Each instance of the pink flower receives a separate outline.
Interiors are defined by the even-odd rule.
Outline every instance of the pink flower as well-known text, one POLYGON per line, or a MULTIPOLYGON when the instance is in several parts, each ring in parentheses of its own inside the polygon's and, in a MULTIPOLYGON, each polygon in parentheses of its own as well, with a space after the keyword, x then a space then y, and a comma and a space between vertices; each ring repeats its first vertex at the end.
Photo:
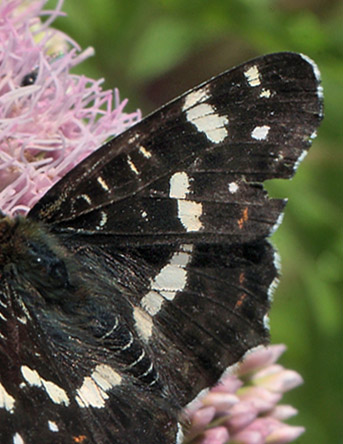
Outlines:
POLYGON ((184 441, 188 444, 215 444, 219 443, 252 444, 284 444, 292 441, 301 435, 304 431, 304 427, 294 427, 281 422, 295 415, 297 411, 292 406, 278 404, 284 393, 300 385, 303 381, 300 375, 294 371, 285 369, 275 362, 285 350, 285 345, 275 345, 264 348, 260 348, 250 353, 242 363, 235 368, 235 373, 224 377, 220 383, 209 391, 207 395, 185 412, 191 425, 184 441))
POLYGON ((73 74, 69 71, 92 54, 93 50, 89 48, 81 53, 78 44, 66 35, 50 27, 56 17, 63 14, 59 11, 63 2, 59 1, 57 9, 49 12, 43 10, 46 0, 30 1, 12 0, 0 3, 0 60, 1 66, 0 93, 0 209, 5 213, 12 215, 19 212, 26 213, 52 185, 111 136, 118 134, 142 118, 139 110, 129 115, 123 111, 128 100, 120 100, 118 91, 102 90, 102 81, 73 74))

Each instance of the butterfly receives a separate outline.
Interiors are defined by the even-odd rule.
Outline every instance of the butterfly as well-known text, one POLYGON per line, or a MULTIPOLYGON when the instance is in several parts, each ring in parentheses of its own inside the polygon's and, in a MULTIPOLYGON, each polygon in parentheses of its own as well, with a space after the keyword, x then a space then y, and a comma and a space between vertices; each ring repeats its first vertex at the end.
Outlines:
MULTIPOLYGON (((242 64, 202 84, 167 104, 100 148, 73 169, 47 192, 25 217, 0 216, 0 443, 5 444, 34 444, 47 442, 55 444, 170 444, 182 441, 181 410, 205 388, 213 386, 227 368, 241 359, 251 348, 268 342, 267 318, 271 293, 278 275, 274 249, 267 239, 280 223, 285 200, 268 198, 261 182, 274 178, 290 178, 307 151, 322 118, 323 101, 318 69, 305 55, 285 52, 267 55, 242 64)), ((22 87, 35 81, 35 76, 28 76, 22 87)))

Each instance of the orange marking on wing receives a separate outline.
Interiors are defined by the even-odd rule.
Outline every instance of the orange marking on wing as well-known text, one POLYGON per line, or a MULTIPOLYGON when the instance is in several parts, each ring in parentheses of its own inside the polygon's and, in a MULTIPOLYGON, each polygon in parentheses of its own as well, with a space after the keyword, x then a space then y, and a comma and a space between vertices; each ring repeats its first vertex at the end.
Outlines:
MULTIPOLYGON (((241 307, 247 295, 245 294, 247 293, 243 293, 239 298, 235 305, 235 309, 241 307)), ((245 276, 244 272, 241 272, 239 276, 239 284, 242 285, 244 281, 245 277, 245 276)))
POLYGON ((73 441, 76 443, 81 444, 86 440, 86 436, 84 435, 78 435, 80 436, 75 436, 73 437, 73 441))
POLYGON ((248 219, 248 207, 245 207, 243 211, 242 216, 238 221, 238 225, 240 229, 242 229, 244 224, 248 219))
POLYGON ((241 272, 239 278, 239 282, 241 285, 244 281, 245 276, 244 272, 241 272))
POLYGON ((247 295, 245 294, 247 293, 243 293, 239 298, 235 305, 235 309, 238 308, 240 308, 242 305, 247 295))

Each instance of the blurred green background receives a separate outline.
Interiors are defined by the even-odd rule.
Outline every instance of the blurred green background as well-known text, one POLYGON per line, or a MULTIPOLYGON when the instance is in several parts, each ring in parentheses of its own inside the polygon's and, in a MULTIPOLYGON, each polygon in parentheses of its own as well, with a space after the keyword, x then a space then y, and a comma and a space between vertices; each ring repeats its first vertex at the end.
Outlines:
POLYGON ((105 76, 107 88, 119 87, 122 98, 128 97, 130 101, 127 110, 142 109, 143 115, 194 85, 234 65, 256 56, 271 52, 287 50, 305 53, 316 61, 322 73, 325 101, 325 119, 307 158, 292 181, 274 181, 267 186, 273 196, 289 197, 284 222, 274 237, 282 259, 282 279, 276 294, 271 316, 272 343, 286 343, 288 350, 282 359, 283 364, 300 372, 305 380, 305 384, 287 395, 285 401, 299 409, 299 415, 291 420, 292 424, 305 426, 307 431, 297 442, 304 444, 325 443, 343 443, 343 337, 342 316, 343 234, 342 230, 343 160, 343 2, 339 0, 208 0, 139 0, 126 2, 118 0, 65 0, 63 9, 69 18, 60 18, 54 25, 64 30, 83 47, 94 46, 97 55, 78 67, 78 71, 97 78, 105 76))

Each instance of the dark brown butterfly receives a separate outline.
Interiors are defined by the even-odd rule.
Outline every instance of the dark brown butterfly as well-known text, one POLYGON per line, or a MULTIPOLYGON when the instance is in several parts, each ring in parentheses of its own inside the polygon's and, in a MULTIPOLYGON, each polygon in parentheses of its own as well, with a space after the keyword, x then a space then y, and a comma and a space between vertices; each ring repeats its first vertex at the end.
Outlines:
POLYGON ((269 295, 277 279, 274 251, 267 239, 278 224, 285 204, 283 200, 269 198, 261 184, 266 179, 291 177, 307 150, 322 118, 322 95, 317 67, 306 56, 290 53, 277 53, 258 58, 219 75, 166 105, 102 147, 72 170, 39 201, 26 217, 9 218, 2 214, 0 224, 0 444, 76 444, 170 444, 182 440, 179 412, 205 388, 214 384, 228 367, 241 359, 246 351, 269 340, 265 319, 269 308, 269 295))

